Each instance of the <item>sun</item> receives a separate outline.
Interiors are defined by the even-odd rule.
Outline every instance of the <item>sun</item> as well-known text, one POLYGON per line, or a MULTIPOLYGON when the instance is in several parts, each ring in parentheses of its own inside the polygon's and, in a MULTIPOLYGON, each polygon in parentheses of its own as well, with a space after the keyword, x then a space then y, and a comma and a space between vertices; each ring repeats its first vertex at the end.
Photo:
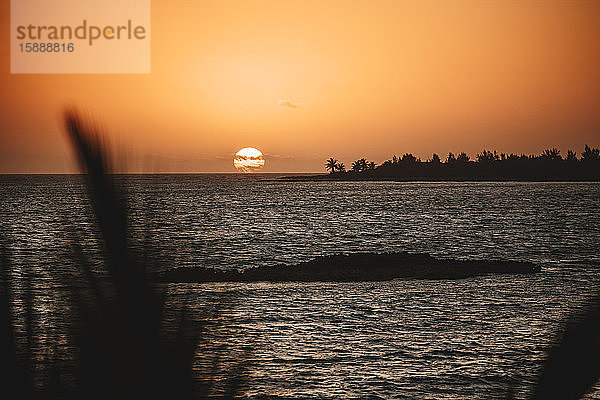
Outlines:
POLYGON ((236 169, 241 172, 248 173, 257 171, 263 168, 265 164, 263 153, 259 150, 255 148, 251 147, 247 147, 238 151, 235 155, 233 159, 233 164, 236 169))

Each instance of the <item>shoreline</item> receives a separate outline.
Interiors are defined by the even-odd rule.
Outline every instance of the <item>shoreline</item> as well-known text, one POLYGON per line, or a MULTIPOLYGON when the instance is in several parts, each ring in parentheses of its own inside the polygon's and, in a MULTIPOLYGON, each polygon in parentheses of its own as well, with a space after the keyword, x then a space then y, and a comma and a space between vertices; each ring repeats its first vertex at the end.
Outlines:
POLYGON ((519 179, 514 177, 500 178, 495 178, 483 177, 479 178, 467 177, 387 177, 374 175, 368 176, 360 176, 360 174, 347 175, 327 174, 321 174, 317 175, 311 175, 305 176, 299 175, 279 177, 271 181, 284 182, 462 182, 466 183, 471 182, 514 182, 525 183, 529 182, 534 183, 540 182, 567 183, 599 183, 600 179, 564 179, 564 177, 557 178, 533 179, 519 179))

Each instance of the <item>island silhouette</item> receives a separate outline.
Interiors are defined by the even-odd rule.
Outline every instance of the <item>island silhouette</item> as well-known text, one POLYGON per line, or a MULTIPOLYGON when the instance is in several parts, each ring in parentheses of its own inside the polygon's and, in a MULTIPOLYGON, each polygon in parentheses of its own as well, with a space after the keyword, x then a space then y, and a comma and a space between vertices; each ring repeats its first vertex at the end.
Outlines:
POLYGON ((429 160, 424 161, 410 153, 406 153, 400 157, 396 155, 380 164, 363 158, 353 161, 348 171, 344 163, 331 156, 324 165, 328 174, 308 176, 297 176, 281 178, 291 180, 365 180, 430 181, 600 181, 600 149, 586 145, 580 157, 573 150, 568 150, 564 158, 558 148, 545 149, 540 155, 513 154, 500 153, 496 151, 482 150, 473 161, 464 151, 456 155, 451 151, 443 162, 439 155, 434 153, 429 160))
POLYGON ((361 253, 321 256, 292 266, 286 265, 254 267, 243 271, 198 267, 194 268, 184 267, 167 270, 157 275, 157 281, 168 282, 256 282, 262 281, 279 282, 336 282, 381 281, 396 279, 462 279, 495 274, 529 274, 541 271, 541 267, 532 263, 507 260, 467 260, 434 258, 428 254, 418 253, 399 252, 397 253, 361 253))

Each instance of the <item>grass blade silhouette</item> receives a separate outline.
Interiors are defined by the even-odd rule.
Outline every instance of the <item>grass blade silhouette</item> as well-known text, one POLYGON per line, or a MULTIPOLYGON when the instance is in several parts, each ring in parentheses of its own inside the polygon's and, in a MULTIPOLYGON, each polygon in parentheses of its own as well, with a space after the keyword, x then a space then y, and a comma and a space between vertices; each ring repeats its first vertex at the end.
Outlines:
POLYGON ((146 274, 146 266, 128 244, 130 235, 124 198, 113 176, 108 159, 108 153, 97 132, 87 124, 75 113, 71 111, 66 114, 67 131, 77 153, 82 170, 86 173, 85 178, 92 209, 99 228, 104 245, 104 265, 110 278, 111 286, 102 293, 99 289, 102 285, 91 271, 90 263, 74 241, 74 254, 84 275, 90 282, 94 294, 90 300, 85 298, 85 293, 76 293, 77 303, 83 320, 82 329, 75 336, 79 339, 80 357, 80 370, 78 396, 99 398, 114 397, 193 397, 194 391, 191 376, 191 365, 195 348, 194 341, 195 329, 186 329, 178 334, 177 340, 168 341, 161 337, 162 293, 151 283, 146 274))
POLYGON ((531 398, 533 400, 553 399, 570 400, 579 399, 590 391, 600 377, 600 296, 596 296, 587 306, 568 321, 562 336, 552 348, 549 353, 531 398))
MULTIPOLYGON (((4 236, 0 233, 0 333, 3 339, 2 347, 0 350, 0 365, 2 372, 0 380, 1 393, 5 393, 1 398, 8 398, 15 395, 20 398, 31 398, 34 392, 33 387, 33 380, 31 372, 31 353, 25 354, 19 358, 16 343, 11 315, 10 266, 8 248, 6 245, 4 236)), ((30 320, 26 316, 25 323, 28 324, 30 320)), ((31 332, 30 327, 26 327, 26 331, 31 332)), ((26 291, 25 296, 32 295, 26 291)))

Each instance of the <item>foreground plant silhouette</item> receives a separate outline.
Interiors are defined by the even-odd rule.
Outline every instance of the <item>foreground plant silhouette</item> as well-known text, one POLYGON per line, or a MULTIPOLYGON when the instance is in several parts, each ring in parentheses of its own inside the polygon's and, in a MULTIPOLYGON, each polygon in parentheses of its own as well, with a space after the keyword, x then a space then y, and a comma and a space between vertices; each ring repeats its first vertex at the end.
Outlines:
POLYGON ((89 196, 105 247, 104 265, 110 278, 111 285, 108 291, 103 291, 82 252, 74 241, 75 250, 81 268, 89 280, 93 291, 92 302, 86 301, 78 291, 78 304, 81 314, 85 319, 82 333, 76 336, 79 340, 81 372, 79 394, 86 397, 108 398, 116 394, 125 397, 167 397, 174 394, 189 398, 194 394, 191 376, 191 367, 195 346, 194 330, 186 331, 183 325, 177 341, 169 342, 161 337, 160 327, 162 318, 162 295, 150 282, 146 275, 147 265, 142 262, 128 244, 129 236, 125 202, 110 172, 106 151, 101 144, 99 135, 84 124, 76 113, 70 112, 66 116, 67 131, 79 157, 81 168, 85 171, 89 196))
POLYGON ((531 396, 531 400, 559 399, 564 400, 576 400, 591 392, 600 377, 600 295, 598 295, 570 317, 558 339, 550 350, 539 377, 538 382, 531 396))
MULTIPOLYGON (((72 111, 65 114, 66 128, 79 160, 85 179, 91 206, 104 247, 102 258, 104 274, 98 275, 77 237, 71 237, 72 251, 69 257, 72 263, 78 266, 79 278, 78 282, 64 282, 71 290, 77 315, 71 334, 77 347, 76 364, 72 385, 63 385, 58 376, 56 365, 49 366, 51 376, 41 386, 33 383, 37 375, 32 366, 34 357, 30 339, 24 353, 17 351, 11 318, 9 260, 4 240, 0 245, 0 305, 4 343, 1 353, 3 368, 10 373, 4 376, 3 388, 16 398, 69 398, 84 399, 137 398, 203 398, 211 395, 215 380, 220 381, 220 397, 233 397, 243 377, 241 369, 227 377, 217 376, 199 381, 192 377, 192 365, 202 326, 183 315, 176 332, 167 332, 160 327, 165 313, 164 300, 164 289, 154 284, 151 278, 159 262, 133 249, 130 242, 132 235, 128 224, 127 205, 111 169, 106 148, 102 143, 100 135, 72 111)), ((25 316, 25 329, 28 333, 34 321, 28 311, 25 316)), ((32 290, 25 290, 25 304, 33 302, 32 290)), ((26 276, 34 276, 35 270, 29 270, 26 276)))

